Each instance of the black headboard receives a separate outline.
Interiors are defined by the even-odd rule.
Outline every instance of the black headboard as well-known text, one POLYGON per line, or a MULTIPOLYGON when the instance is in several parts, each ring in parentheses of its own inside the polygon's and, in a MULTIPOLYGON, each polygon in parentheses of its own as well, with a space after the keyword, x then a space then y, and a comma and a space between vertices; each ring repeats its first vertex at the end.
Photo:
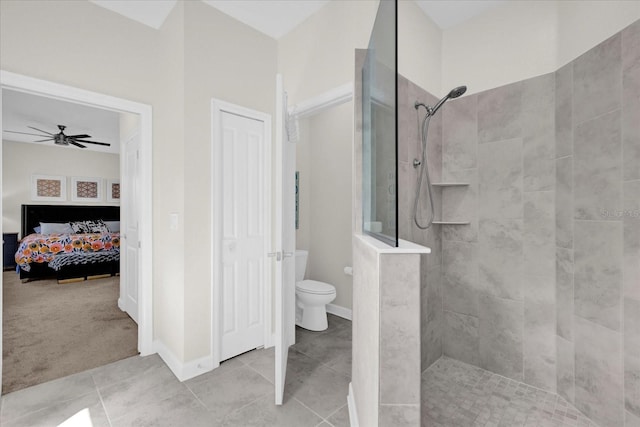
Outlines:
POLYGON ((21 205, 21 237, 34 233, 33 228, 39 225, 40 222, 62 223, 72 221, 91 220, 120 221, 120 206, 89 206, 67 205, 21 205))

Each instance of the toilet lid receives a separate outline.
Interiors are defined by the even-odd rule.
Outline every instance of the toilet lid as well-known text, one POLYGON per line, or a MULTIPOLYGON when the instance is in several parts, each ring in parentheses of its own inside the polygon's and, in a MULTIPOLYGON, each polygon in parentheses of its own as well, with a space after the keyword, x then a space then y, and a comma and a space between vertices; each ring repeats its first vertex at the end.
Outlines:
POLYGON ((322 282, 311 280, 305 280, 296 283, 296 289, 303 292, 314 294, 330 294, 335 292, 335 287, 329 284, 322 282))

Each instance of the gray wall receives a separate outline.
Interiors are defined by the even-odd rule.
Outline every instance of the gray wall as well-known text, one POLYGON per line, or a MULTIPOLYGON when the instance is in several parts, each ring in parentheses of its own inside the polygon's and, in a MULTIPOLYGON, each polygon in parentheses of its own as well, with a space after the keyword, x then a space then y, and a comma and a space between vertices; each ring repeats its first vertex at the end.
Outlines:
MULTIPOLYGON (((421 144, 418 134, 418 115, 414 107, 416 100, 431 106, 437 101, 435 97, 402 76, 398 76, 398 107, 399 111, 398 132, 398 216, 399 238, 431 248, 432 254, 422 255, 421 266, 421 288, 420 292, 421 308, 421 354, 422 370, 426 369, 442 355, 442 324, 443 320, 442 303, 442 276, 441 271, 442 255, 440 226, 433 226, 426 230, 418 229, 413 220, 413 209, 419 168, 415 169, 412 165, 414 158, 418 158, 422 153, 421 144)), ((428 161, 433 182, 441 181, 442 167, 442 115, 436 115, 431 122, 428 135, 428 161)), ((428 204, 426 199, 422 197, 418 212, 423 223, 427 217, 428 204)), ((434 196, 434 204, 436 208, 436 218, 440 218, 441 190, 436 189, 434 196)), ((424 111, 422 107, 419 114, 420 118, 424 117, 424 111)), ((426 185, 423 181, 423 194, 426 185)))
POLYGON ((640 21, 558 70, 556 74, 556 169, 557 191, 556 197, 557 329, 557 364, 558 392, 601 425, 622 425, 626 413, 626 426, 640 425, 640 21))
POLYGON ((423 261, 422 320, 423 369, 442 354, 564 396, 600 425, 622 426, 639 425, 640 411, 640 22, 626 29, 556 72, 449 101, 430 127, 430 164, 433 181, 465 181, 471 185, 436 190, 436 216, 445 220, 470 220, 470 226, 435 226, 425 234, 413 226, 412 208, 417 172, 409 164, 419 151, 414 101, 422 96, 432 104, 436 100, 403 79, 399 80, 400 133, 399 158, 399 187, 400 237, 430 246, 434 252, 423 261))
POLYGON ((444 354, 547 390, 555 391, 555 323, 554 136, 554 75, 549 74, 451 101, 443 110, 443 173, 445 181, 469 182, 470 186, 443 189, 443 219, 469 220, 472 224, 461 226, 443 226, 443 264, 444 354))

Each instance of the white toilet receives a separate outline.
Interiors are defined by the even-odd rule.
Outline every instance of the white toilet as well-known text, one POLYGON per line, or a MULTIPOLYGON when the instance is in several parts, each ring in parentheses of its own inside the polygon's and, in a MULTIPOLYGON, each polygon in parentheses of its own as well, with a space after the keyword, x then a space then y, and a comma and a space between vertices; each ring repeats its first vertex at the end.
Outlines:
POLYGON ((327 283, 311 280, 304 280, 308 255, 308 251, 304 250, 296 250, 296 325, 308 330, 315 331, 322 331, 327 329, 328 325, 326 311, 326 304, 332 302, 336 297, 336 291, 335 287, 327 283))

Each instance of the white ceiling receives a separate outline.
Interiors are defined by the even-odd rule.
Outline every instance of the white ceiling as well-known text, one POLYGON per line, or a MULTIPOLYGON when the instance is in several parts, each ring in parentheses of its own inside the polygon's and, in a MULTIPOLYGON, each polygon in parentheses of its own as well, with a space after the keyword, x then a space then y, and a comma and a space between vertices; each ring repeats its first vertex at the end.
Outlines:
POLYGON ((4 89, 2 89, 2 140, 30 143, 51 146, 69 150, 89 150, 116 154, 119 153, 119 113, 45 97, 4 89), (87 140, 111 143, 110 147, 101 146, 92 144, 86 144, 87 148, 83 149, 78 147, 54 145, 53 141, 35 143, 34 141, 47 138, 33 135, 25 135, 6 132, 6 130, 37 134, 41 133, 27 127, 31 126, 56 135, 59 131, 57 125, 66 125, 65 135, 86 134, 93 136, 87 140))
POLYGON ((277 39, 284 36, 325 5, 330 0, 237 0, 233 1, 225 0, 202 0, 207 4, 271 37, 277 39))
MULTIPOLYGON (((330 1, 341 1, 334 0, 201 0, 205 3, 273 38, 278 39, 287 34, 330 1)), ((443 30, 459 24, 489 9, 507 1, 508 0, 415 0, 421 9, 443 30)), ((88 0, 93 3, 156 29, 160 28, 176 4, 176 0, 88 0)))
POLYGON ((450 28, 459 24, 489 9, 506 2, 508 0, 415 0, 419 7, 442 29, 450 28))
POLYGON ((160 28, 174 7, 177 2, 176 0, 89 0, 90 2, 156 29, 160 28))

